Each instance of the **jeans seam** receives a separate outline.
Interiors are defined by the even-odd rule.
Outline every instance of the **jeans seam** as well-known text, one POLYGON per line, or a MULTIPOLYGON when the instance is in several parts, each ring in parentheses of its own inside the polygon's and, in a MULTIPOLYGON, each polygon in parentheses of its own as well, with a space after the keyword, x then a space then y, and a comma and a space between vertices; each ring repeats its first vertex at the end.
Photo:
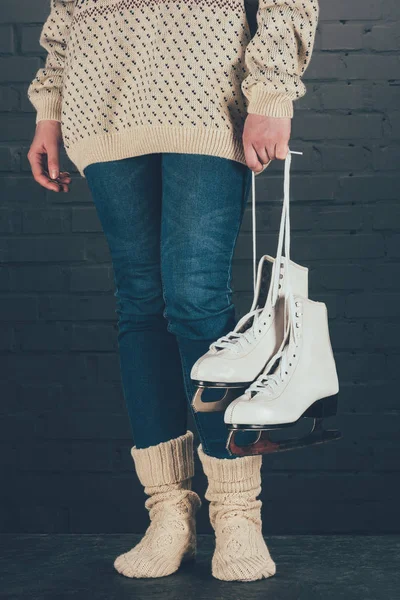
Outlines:
MULTIPOLYGON (((233 244, 231 250, 230 257, 228 265, 228 271, 227 286, 228 288, 232 275, 232 262, 235 249, 241 226, 245 210, 248 200, 248 196, 251 179, 249 176, 249 180, 246 183, 244 193, 242 197, 240 217, 236 231, 236 233, 233 240, 233 244)), ((227 303, 228 308, 230 304, 229 295, 229 291, 226 295, 227 303)))

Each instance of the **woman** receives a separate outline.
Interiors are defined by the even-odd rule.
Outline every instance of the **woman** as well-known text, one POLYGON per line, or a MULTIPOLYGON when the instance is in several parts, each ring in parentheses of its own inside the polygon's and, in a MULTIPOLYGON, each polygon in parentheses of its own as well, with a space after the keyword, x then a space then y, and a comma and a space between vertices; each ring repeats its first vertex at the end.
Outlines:
MULTIPOLYGON (((139 479, 148 497, 146 503, 151 523, 139 545, 115 560, 115 569, 129 577, 159 577, 171 574, 196 552, 195 515, 201 501, 190 485, 194 470, 192 431, 187 430, 186 413, 194 391, 189 371, 196 360, 208 350, 209 344, 235 327, 230 285, 232 257, 250 187, 251 172, 260 173, 271 160, 286 158, 294 101, 306 92, 301 78, 311 57, 318 16, 318 0, 260 0, 257 13, 258 31, 251 38, 243 0, 51 0, 51 11, 39 40, 48 53, 45 67, 39 70, 27 93, 37 112, 37 131, 28 155, 35 180, 49 190, 68 192, 71 178, 59 168, 59 148, 62 139, 68 155, 88 184, 111 252, 118 303, 118 339, 122 382, 135 442, 131 452, 139 479)), ((260 456, 235 458, 225 448, 227 434, 222 413, 194 413, 201 443, 197 451, 209 482, 205 496, 210 502, 210 519, 217 538, 211 571, 217 579, 249 581, 274 575, 275 567, 261 533, 260 456)))

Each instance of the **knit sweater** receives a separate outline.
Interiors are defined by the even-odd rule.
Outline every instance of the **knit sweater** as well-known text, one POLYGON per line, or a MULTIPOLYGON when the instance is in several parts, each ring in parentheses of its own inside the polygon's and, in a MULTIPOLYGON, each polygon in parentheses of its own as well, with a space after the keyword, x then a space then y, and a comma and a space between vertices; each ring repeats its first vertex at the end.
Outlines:
POLYGON ((304 95, 306 90, 302 78, 311 58, 319 11, 318 0, 259 0, 256 33, 251 37, 244 0, 51 0, 51 11, 42 29, 40 43, 47 53, 45 66, 39 69, 28 90, 28 96, 37 112, 36 122, 48 119, 60 121, 66 153, 84 178, 83 170, 88 164, 159 152, 176 152, 216 155, 246 164, 242 140, 244 121, 249 113, 275 117, 293 117, 293 101, 304 95))

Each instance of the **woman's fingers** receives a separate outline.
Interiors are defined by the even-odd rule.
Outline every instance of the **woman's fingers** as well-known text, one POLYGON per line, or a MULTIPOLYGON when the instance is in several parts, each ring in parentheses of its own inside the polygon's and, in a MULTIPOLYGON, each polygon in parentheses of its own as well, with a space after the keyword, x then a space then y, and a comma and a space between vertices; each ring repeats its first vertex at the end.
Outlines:
POLYGON ((262 165, 266 165, 272 158, 269 152, 267 147, 264 145, 260 145, 255 147, 257 154, 262 165))
POLYGON ((257 173, 263 171, 263 165, 260 161, 257 153, 253 145, 249 144, 244 144, 244 150, 246 163, 249 168, 253 171, 257 173))
POLYGON ((30 163, 33 176, 38 183, 47 189, 57 192, 61 191, 68 192, 71 181, 70 174, 66 172, 60 172, 59 155, 59 150, 62 139, 61 130, 61 125, 58 121, 52 120, 43 120, 38 122, 36 129, 35 136, 27 156, 30 163))
POLYGON ((47 153, 47 158, 48 172, 51 179, 57 179, 60 173, 59 160, 59 149, 56 140, 51 140, 53 141, 47 143, 46 149, 47 153))
POLYGON ((289 149, 288 142, 284 139, 279 141, 276 145, 276 149, 275 154, 277 159, 284 160, 286 157, 288 153, 289 149))
POLYGON ((253 170, 260 171, 260 165, 266 165, 273 159, 285 159, 289 148, 289 143, 291 128, 291 118, 271 117, 249 113, 246 119, 243 134, 243 145, 245 150, 246 164, 253 170), (253 156, 256 152, 257 159, 253 156))
POLYGON ((45 171, 43 164, 44 160, 44 155, 42 151, 36 150, 31 149, 28 155, 28 159, 30 163, 33 176, 35 180, 41 185, 47 189, 58 192, 60 190, 60 186, 55 182, 51 182, 48 175, 45 171))

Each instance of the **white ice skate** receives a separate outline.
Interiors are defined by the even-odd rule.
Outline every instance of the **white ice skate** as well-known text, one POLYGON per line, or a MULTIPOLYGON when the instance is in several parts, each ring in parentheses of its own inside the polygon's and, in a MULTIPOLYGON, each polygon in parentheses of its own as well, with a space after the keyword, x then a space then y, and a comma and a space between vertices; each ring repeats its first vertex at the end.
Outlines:
MULTIPOLYGON (((286 276, 284 263, 278 261, 266 254, 260 259, 256 275, 255 272, 256 243, 254 177, 253 172, 253 192, 252 196, 253 210, 253 274, 254 296, 250 311, 241 318, 233 330, 211 344, 207 353, 200 357, 192 367, 191 376, 197 387, 192 403, 193 408, 200 412, 210 412, 223 410, 249 386, 265 368, 270 359, 278 350, 284 337, 285 305, 284 293, 286 276), (202 401, 203 390, 211 388, 222 389, 223 397, 215 402, 202 401), (267 276, 267 267, 272 265, 271 276, 267 276), (269 281, 268 294, 265 293, 265 281, 269 281)), ((288 260, 288 269, 294 292, 303 297, 308 297, 308 269, 297 264, 288 260)), ((280 238, 282 241, 287 215, 287 206, 284 204, 280 227, 280 238)))
POLYGON ((338 439, 341 435, 336 431, 323 431, 321 419, 335 415, 337 410, 338 379, 329 334, 326 304, 299 297, 294 297, 295 310, 292 330, 285 346, 271 361, 269 368, 252 383, 242 396, 233 401, 225 411, 224 420, 230 430, 227 446, 232 453, 241 455, 256 454, 280 451, 338 439), (314 419, 311 433, 303 437, 279 441, 271 441, 268 432, 294 425, 303 417, 309 417, 314 419), (259 432, 258 440, 250 446, 238 446, 235 442, 235 431, 245 429, 259 432))
MULTIPOLYGON (((322 418, 336 415, 339 384, 329 334, 327 309, 324 303, 314 301, 293 293, 290 272, 283 282, 287 320, 285 324, 285 334, 280 349, 271 359, 262 374, 245 390, 244 394, 232 402, 225 411, 224 420, 230 430, 227 447, 232 454, 241 455, 261 454, 292 449, 338 439, 342 436, 338 431, 324 431, 322 427, 322 418), (314 419, 311 432, 306 436, 272 442, 269 436, 271 431, 295 425, 303 417, 309 417, 314 419), (235 433, 239 430, 259 431, 257 441, 247 446, 238 446, 235 441, 235 433)), ((278 245, 277 258, 286 265, 290 259, 290 237, 289 218, 285 230, 285 257, 282 256, 282 239, 278 245)), ((289 176, 290 154, 285 160, 285 195, 284 202, 289 203, 289 176)))

